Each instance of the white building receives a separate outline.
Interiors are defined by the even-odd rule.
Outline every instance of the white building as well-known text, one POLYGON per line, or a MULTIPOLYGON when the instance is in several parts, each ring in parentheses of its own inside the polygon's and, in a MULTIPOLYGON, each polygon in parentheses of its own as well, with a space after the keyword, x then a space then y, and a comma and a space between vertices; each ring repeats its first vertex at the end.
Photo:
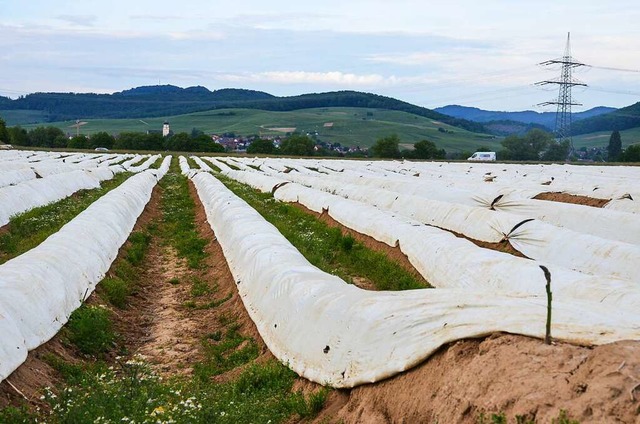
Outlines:
POLYGON ((170 133, 170 126, 168 121, 166 121, 163 123, 163 127, 162 132, 163 137, 167 137, 170 133))

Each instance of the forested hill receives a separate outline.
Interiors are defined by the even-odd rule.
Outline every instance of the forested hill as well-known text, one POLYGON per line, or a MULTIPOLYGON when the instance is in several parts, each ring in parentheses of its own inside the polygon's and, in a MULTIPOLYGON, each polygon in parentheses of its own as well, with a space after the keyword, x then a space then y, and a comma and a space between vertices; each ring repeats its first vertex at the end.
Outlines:
MULTIPOLYGON (((434 109, 435 111, 458 118, 465 119, 477 122, 486 123, 493 121, 511 121, 529 124, 544 125, 548 130, 555 128, 556 112, 539 112, 530 110, 510 112, 502 111, 490 111, 472 107, 468 107, 457 105, 449 105, 434 109)), ((573 122, 612 112, 616 110, 615 108, 600 106, 582 112, 572 113, 573 122)))
POLYGON ((632 128, 640 127, 640 102, 634 104, 609 113, 582 120, 572 124, 572 133, 576 135, 602 131, 624 130, 632 128))
POLYGON ((230 108, 243 108, 273 111, 290 111, 309 108, 332 107, 358 107, 404 111, 476 132, 486 132, 482 124, 441 114, 428 109, 395 99, 374 94, 352 91, 344 91, 308 94, 286 97, 277 97, 264 92, 240 89, 225 89, 210 91, 204 87, 194 87, 182 88, 170 85, 140 87, 112 94, 70 93, 33 93, 4 104, 0 98, 0 109, 43 111, 47 116, 49 121, 58 121, 75 119, 116 118, 137 118, 171 116, 213 109, 230 108))

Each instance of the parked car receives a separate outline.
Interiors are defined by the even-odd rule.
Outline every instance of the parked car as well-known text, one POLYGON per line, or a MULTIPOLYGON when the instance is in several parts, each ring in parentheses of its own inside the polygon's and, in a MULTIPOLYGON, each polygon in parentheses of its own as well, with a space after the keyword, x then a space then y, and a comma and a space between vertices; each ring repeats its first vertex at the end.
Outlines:
POLYGON ((477 152, 467 159, 469 161, 496 161, 496 153, 494 152, 477 152))

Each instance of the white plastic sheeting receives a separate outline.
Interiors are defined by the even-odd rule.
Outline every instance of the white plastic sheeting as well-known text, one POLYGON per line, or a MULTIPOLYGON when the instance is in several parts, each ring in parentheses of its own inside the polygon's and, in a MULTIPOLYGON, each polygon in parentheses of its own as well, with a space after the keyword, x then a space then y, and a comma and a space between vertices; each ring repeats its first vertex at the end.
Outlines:
MULTIPOLYGON (((198 173, 193 180, 206 211, 208 219, 223 249, 244 304, 268 347, 277 358, 305 378, 336 387, 349 387, 382 379, 403 371, 419 363, 444 344, 458 339, 483 336, 496 331, 504 331, 538 337, 543 337, 547 300, 541 297, 478 293, 449 289, 430 289, 399 292, 368 292, 347 284, 338 278, 316 269, 270 224, 208 173, 198 173)), ((640 338, 640 329, 636 318, 609 308, 574 301, 570 303, 554 302, 554 336, 566 340, 583 343, 605 343, 617 340, 640 338)))
MULTIPOLYGON (((540 283, 540 263, 508 254, 478 247, 469 241, 455 236, 449 232, 433 227, 384 211, 363 203, 350 200, 292 183, 283 186, 271 177, 238 172, 246 177, 242 181, 264 192, 275 191, 274 198, 287 202, 297 202, 318 213, 325 211, 334 219, 349 228, 370 236, 391 246, 398 246, 424 278, 436 287, 451 288, 466 288, 507 293, 526 293, 545 297, 545 288, 540 283), (456 267, 448 265, 456 262, 456 267)), ((553 288, 556 299, 575 299, 625 310, 633 316, 640 307, 640 286, 637 281, 598 277, 546 264, 553 277, 553 288)))
POLYGON ((170 167, 172 159, 172 155, 167 155, 163 160, 160 166, 157 170, 150 170, 148 171, 152 173, 157 177, 158 181, 164 177, 168 171, 170 167))
POLYGON ((0 171, 0 188, 21 183, 29 180, 37 178, 35 172, 31 169, 17 169, 14 170, 3 172, 0 171))
POLYGON ((35 248, 11 260, 0 266, 0 340, 0 380, 4 379, 26 359, 27 352, 52 338, 67 321, 70 315, 94 289, 96 284, 103 278, 151 196, 151 192, 157 181, 152 172, 144 172, 133 176, 118 187, 99 199, 61 229, 35 248))
POLYGON ((187 158, 183 156, 179 156, 179 165, 182 175, 186 176, 190 178, 198 172, 200 172, 197 170, 192 170, 189 165, 188 162, 187 158))
MULTIPOLYGON (((281 178, 336 194, 346 198, 363 202, 385 210, 397 213, 429 225, 455 232, 476 240, 491 242, 499 242, 506 239, 515 248, 529 258, 535 259, 591 274, 638 281, 637 265, 640 261, 640 245, 610 240, 552 225, 524 216, 496 210, 428 199, 421 196, 410 195, 354 184, 348 184, 324 177, 313 177, 296 172, 274 174, 281 178)), ((612 228, 611 233, 620 233, 617 222, 610 221, 606 224, 612 228)))
POLYGON ((31 180, 17 185, 0 188, 0 226, 6 225, 12 216, 46 204, 60 200, 82 189, 93 189, 99 187, 101 181, 113 178, 114 172, 108 168, 96 168, 92 170, 80 170, 59 174, 55 174, 44 178, 31 180))
POLYGON ((124 167, 130 172, 135 172, 135 173, 143 171, 147 169, 152 165, 159 159, 161 158, 161 154, 158 154, 151 156, 144 161, 144 162, 139 165, 136 166, 130 165, 124 167))

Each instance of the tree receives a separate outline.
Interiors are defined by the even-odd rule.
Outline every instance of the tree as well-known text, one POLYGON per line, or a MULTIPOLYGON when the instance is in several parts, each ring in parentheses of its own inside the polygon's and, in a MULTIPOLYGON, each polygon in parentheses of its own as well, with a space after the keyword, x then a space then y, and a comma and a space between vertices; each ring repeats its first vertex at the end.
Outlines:
POLYGON ((5 122, 1 117, 0 120, 0 143, 9 143, 10 139, 10 138, 5 122))
POLYGON ((19 126, 8 128, 9 140, 12 145, 25 146, 29 146, 29 140, 27 131, 19 126))
POLYGON ((50 126, 48 127, 38 127, 28 132, 28 136, 29 140, 28 143, 29 146, 42 147, 53 147, 55 138, 59 136, 64 136, 64 132, 58 128, 50 126))
POLYGON ((185 132, 181 132, 172 136, 168 138, 168 149, 172 151, 182 151, 186 152, 195 151, 196 143, 191 139, 190 135, 185 132))
POLYGON ((387 158, 400 158, 399 144, 400 140, 397 135, 393 134, 393 135, 386 137, 378 139, 374 145, 370 149, 374 157, 387 158))
POLYGON ((271 140, 261 139, 255 139, 247 148, 247 154, 273 154, 275 150, 275 146, 271 140))
POLYGON ((88 148, 88 140, 86 136, 81 134, 73 137, 68 141, 67 147, 75 149, 84 149, 88 148))
POLYGON ((193 138, 193 144, 196 151, 209 152, 216 152, 220 153, 225 151, 224 147, 220 144, 213 141, 211 137, 206 135, 203 133, 193 138))
POLYGON ((508 136, 501 143, 504 148, 500 156, 505 159, 520 161, 535 161, 540 160, 542 152, 547 150, 550 145, 554 142, 553 136, 549 133, 539 129, 533 129, 522 137, 515 135, 508 136))
POLYGON ((608 161, 612 162, 620 160, 622 153, 622 143, 620 134, 618 130, 614 130, 610 136, 609 143, 607 147, 608 155, 608 161))
POLYGON ((299 134, 294 134, 282 141, 280 148, 281 153, 286 155, 301 156, 312 156, 314 153, 314 142, 308 136, 299 134))
POLYGON ((417 159, 444 159, 446 155, 445 149, 438 149, 435 144, 435 143, 428 140, 422 140, 414 144, 414 150, 409 153, 407 157, 417 159))
POLYGON ((67 137, 63 135, 58 135, 53 141, 53 143, 52 147, 59 148, 66 148, 68 145, 69 141, 68 137, 67 137))
POLYGON ((112 149, 114 144, 114 137, 109 134, 105 132, 99 132, 91 136, 89 140, 89 148, 95 149, 96 148, 101 147, 109 149, 112 149))
POLYGON ((549 147, 542 155, 542 161, 563 161, 566 159, 570 149, 570 145, 569 141, 566 141, 559 143, 552 141, 549 147))
POLYGON ((625 162, 640 162, 640 144, 634 144, 636 145, 631 145, 626 148, 623 153, 621 157, 621 160, 625 162))

